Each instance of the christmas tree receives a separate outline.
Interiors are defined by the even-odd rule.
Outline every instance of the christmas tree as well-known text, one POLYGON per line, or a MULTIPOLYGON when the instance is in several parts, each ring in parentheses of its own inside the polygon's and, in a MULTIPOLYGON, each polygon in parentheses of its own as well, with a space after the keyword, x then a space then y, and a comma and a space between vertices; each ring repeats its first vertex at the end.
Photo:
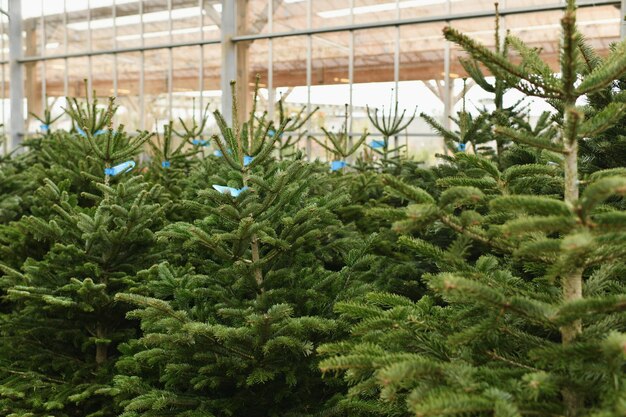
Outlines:
POLYGON ((368 117, 374 128, 382 135, 382 140, 375 140, 369 143, 371 150, 372 156, 376 155, 379 159, 377 162, 382 172, 392 172, 398 175, 404 158, 405 160, 407 155, 402 155, 402 152, 406 152, 406 145, 398 145, 398 138, 402 131, 406 130, 414 119, 417 109, 408 118, 405 109, 400 113, 398 109, 398 102, 396 101, 395 106, 391 106, 385 115, 384 106, 379 116, 378 107, 371 111, 368 106, 367 111, 368 117), (392 137, 395 141, 392 147, 391 141, 392 137))
MULTIPOLYGON (((626 118, 617 111, 613 125, 604 131, 594 132, 579 142, 579 152, 581 156, 581 173, 587 175, 599 170, 624 167, 624 155, 626 155, 626 118)), ((626 77, 621 76, 600 90, 587 95, 587 105, 582 109, 586 119, 592 118, 609 108, 618 109, 625 103, 626 77)), ((586 68, 582 69, 584 73, 590 73, 603 63, 602 59, 595 54, 593 50, 586 45, 586 41, 581 37, 579 49, 585 57, 586 68)), ((611 48, 617 48, 614 44, 611 48)))
POLYGON ((158 203, 160 189, 127 172, 135 163, 132 159, 150 135, 144 131, 130 138, 121 127, 115 131, 110 123, 115 110, 113 101, 101 112, 92 103, 84 104, 73 101, 67 111, 84 135, 52 132, 42 139, 41 149, 63 143, 67 151, 53 154, 59 161, 51 171, 61 170, 66 179, 55 182, 52 177, 44 180, 36 191, 30 213, 7 225, 2 236, 22 236, 37 247, 28 251, 28 258, 21 262, 21 253, 11 253, 16 247, 9 247, 0 267, 0 288, 3 294, 4 311, 0 321, 0 414, 14 416, 115 416, 117 411, 110 392, 118 354, 117 345, 136 335, 136 324, 125 320, 126 306, 114 302, 115 294, 137 286, 137 271, 151 266, 159 256, 155 246, 154 232, 163 226, 163 207, 158 203), (78 159, 77 149, 83 149, 81 163, 71 167, 63 158, 70 155, 78 159), (93 130, 94 118, 105 123, 106 131, 96 135, 93 130), (80 186, 86 182, 92 185, 81 192, 80 186), (82 180, 70 174, 78 171, 82 180), (12 235, 4 232, 13 229, 12 235))
POLYGON ((580 97, 598 93, 626 72, 626 42, 615 46, 613 52, 590 70, 586 66, 587 51, 582 47, 575 23, 575 3, 570 0, 561 23, 563 32, 559 75, 541 61, 538 53, 510 35, 507 43, 523 58, 518 66, 451 28, 445 29, 446 38, 461 45, 474 59, 525 94, 548 99, 560 117, 553 117, 556 138, 536 137, 508 127, 499 127, 496 131, 516 143, 539 150, 547 162, 511 166, 501 172, 494 163, 480 156, 455 154, 473 167, 471 174, 438 181, 442 193, 434 196, 423 190, 389 178, 390 184, 414 203, 407 208, 406 218, 395 226, 400 229, 447 227, 459 236, 452 246, 442 247, 424 240, 407 237, 403 241, 421 258, 430 259, 439 272, 422 276, 433 294, 418 301, 386 293, 372 293, 362 300, 339 303, 336 309, 354 323, 350 340, 322 348, 330 357, 321 364, 323 370, 344 371, 355 401, 386 408, 390 414, 520 416, 524 415, 615 416, 624 414, 624 374, 626 337, 624 333, 623 293, 625 212, 604 201, 623 198, 626 193, 626 178, 622 167, 597 171, 583 182, 579 180, 578 147, 583 138, 599 135, 621 118, 625 107, 620 103, 609 104, 585 120, 583 109, 576 104, 580 97), (550 187, 542 189, 539 185, 546 176, 560 180, 561 188, 556 196, 550 187))
POLYGON ((318 371, 315 347, 324 342, 335 340, 343 333, 341 325, 333 318, 332 304, 360 290, 368 263, 368 241, 362 242, 345 230, 333 211, 347 199, 337 192, 323 195, 309 195, 310 184, 326 181, 323 176, 315 174, 312 166, 300 159, 277 161, 272 155, 289 119, 276 126, 270 122, 259 127, 254 108, 245 124, 239 124, 235 99, 232 124, 228 124, 219 112, 214 113, 221 133, 212 142, 220 151, 219 168, 204 180, 206 186, 184 205, 196 215, 193 221, 172 224, 157 234, 166 249, 166 261, 145 272, 146 285, 130 293, 118 295, 117 299, 137 306, 129 317, 140 320, 144 336, 123 346, 125 357, 120 363, 116 386, 125 416, 196 416, 221 415, 270 416, 311 415, 323 409, 338 391, 337 381, 326 383, 318 371))

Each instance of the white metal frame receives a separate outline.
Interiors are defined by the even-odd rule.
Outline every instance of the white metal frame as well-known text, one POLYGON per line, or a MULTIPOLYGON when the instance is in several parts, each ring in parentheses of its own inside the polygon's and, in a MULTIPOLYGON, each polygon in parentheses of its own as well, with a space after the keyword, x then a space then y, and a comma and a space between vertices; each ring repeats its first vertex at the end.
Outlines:
MULTIPOLYGON (((397 99, 400 73, 400 26, 439 22, 452 22, 462 20, 492 17, 494 11, 482 11, 463 13, 451 13, 449 0, 446 15, 401 19, 400 0, 396 0, 395 19, 388 21, 361 23, 354 23, 354 13, 350 14, 350 24, 317 28, 312 27, 312 0, 306 0, 307 22, 305 29, 283 32, 274 32, 273 18, 274 0, 268 0, 268 32, 249 34, 237 33, 237 0, 222 0, 221 39, 206 39, 203 32, 204 22, 203 13, 198 20, 201 34, 197 40, 176 43, 172 34, 172 18, 169 23, 170 35, 167 44, 144 45, 144 19, 141 18, 141 42, 139 46, 120 48, 116 39, 112 49, 92 50, 91 14, 89 10, 88 37, 88 50, 80 52, 69 52, 68 45, 66 0, 64 0, 64 52, 59 54, 47 54, 45 50, 45 20, 42 12, 41 20, 42 30, 39 56, 22 56, 22 37, 21 0, 9 0, 9 59, 0 61, 3 71, 5 63, 9 66, 11 85, 11 115, 10 128, 12 149, 20 145, 24 130, 24 90, 15 86, 23 86, 23 67, 24 63, 41 62, 43 66, 47 60, 64 59, 66 68, 64 88, 66 96, 68 91, 68 58, 87 57, 89 61, 89 85, 91 86, 91 58, 98 55, 113 55, 114 72, 113 77, 114 94, 118 93, 117 54, 132 52, 141 52, 141 68, 139 100, 141 128, 145 128, 144 114, 145 50, 167 49, 169 57, 167 81, 168 115, 172 119, 173 81, 172 52, 175 47, 199 46, 200 62, 198 70, 200 97, 199 110, 203 109, 204 69, 204 45, 221 44, 222 54, 221 76, 222 100, 222 112, 228 121, 232 116, 232 102, 230 92, 230 81, 237 78, 237 62, 236 43, 267 39, 269 44, 268 63, 268 86, 270 107, 269 112, 273 116, 273 105, 275 101, 273 61, 273 39, 296 36, 305 36, 307 41, 306 73, 307 93, 307 109, 311 111, 312 57, 312 37, 318 34, 342 32, 349 33, 349 63, 348 74, 350 89, 349 105, 350 109, 350 123, 352 123, 352 87, 354 79, 354 32, 360 30, 393 27, 395 31, 394 68, 393 80, 397 99)), ((553 4, 505 9, 500 11, 501 16, 562 10, 565 6, 564 2, 556 0, 553 4)), ((621 6, 622 17, 626 16, 626 0, 597 0, 578 3, 578 8, 607 5, 621 6)), ((444 74, 446 87, 450 84, 450 45, 446 43, 444 58, 444 74)), ((446 116, 451 112, 451 93, 447 87, 444 102, 446 116)), ((42 86, 42 105, 46 105, 45 77, 42 86)), ((198 0, 199 6, 211 8, 210 0, 198 0)), ((626 21, 621 21, 621 36, 626 38, 626 21)), ((116 19, 117 9, 115 0, 112 6, 112 17, 116 19)), ((172 14, 172 0, 168 0, 168 12, 172 14)), ((307 150, 310 155, 311 143, 307 140, 307 150)), ((140 4, 140 15, 144 10, 142 0, 140 4)), ((354 8, 354 0, 349 0, 350 8, 354 8)), ((115 24, 113 28, 114 40, 117 29, 115 24)), ((311 124, 309 120, 308 126, 310 131, 311 124)))
POLYGON ((9 0, 8 6, 9 24, 9 73, 11 86, 10 91, 10 145, 11 149, 16 149, 21 144, 24 133, 24 89, 23 66, 21 61, 22 55, 22 25, 21 0, 9 0))

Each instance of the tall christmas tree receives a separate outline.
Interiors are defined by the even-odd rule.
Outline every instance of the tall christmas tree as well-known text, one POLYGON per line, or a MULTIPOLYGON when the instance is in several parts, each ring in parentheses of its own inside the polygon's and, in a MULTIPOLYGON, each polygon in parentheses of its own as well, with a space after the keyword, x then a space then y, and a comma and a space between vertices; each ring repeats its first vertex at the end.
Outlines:
POLYGON ((382 172, 391 172, 397 175, 400 171, 403 162, 407 157, 407 145, 399 145, 399 135, 411 124, 415 117, 417 111, 417 107, 411 116, 406 114, 406 108, 401 113, 398 108, 399 103, 396 101, 394 106, 390 105, 389 109, 385 112, 384 106, 379 115, 379 108, 372 109, 367 108, 368 118, 373 126, 381 135, 383 139, 375 140, 369 143, 370 151, 372 155, 379 159, 376 163, 382 172), (390 143, 393 138, 394 144, 390 143))
POLYGON ((394 187, 415 203, 407 209, 407 218, 396 225, 400 228, 444 226, 456 232, 460 239, 445 249, 424 240, 405 238, 405 243, 421 257, 431 260, 441 272, 422 276, 433 294, 416 302, 393 294, 373 293, 363 300, 338 304, 337 310, 354 323, 352 339, 323 349, 330 356, 322 365, 323 370, 345 370, 355 398, 377 405, 376 397, 389 404, 389 411, 423 416, 480 415, 515 416, 557 415, 576 416, 615 416, 624 415, 626 348, 623 305, 626 213, 604 201, 623 198, 626 193, 626 178, 622 167, 593 172, 584 182, 579 180, 578 143, 609 129, 623 116, 624 104, 612 102, 585 120, 583 109, 577 106, 578 98, 599 92, 626 72, 626 42, 616 45, 612 53, 589 70, 585 62, 588 56, 576 29, 575 4, 570 0, 563 18, 560 73, 556 74, 540 60, 539 53, 509 35, 509 44, 523 59, 518 66, 451 28, 445 29, 446 38, 461 45, 471 56, 514 87, 527 94, 548 99, 562 117, 554 117, 555 138, 539 138, 508 127, 498 127, 498 133, 519 144, 539 149, 550 164, 514 165, 501 172, 495 164, 479 156, 462 156, 483 174, 479 180, 462 175, 438 183, 445 189, 435 198, 421 189, 389 179, 394 187), (516 188, 516 183, 538 186, 544 178, 562 172, 561 187, 556 196, 548 188, 530 195, 528 186, 516 188))
POLYGON ((308 194, 310 185, 326 180, 312 171, 313 167, 302 160, 277 161, 272 157, 276 144, 289 120, 276 127, 270 122, 259 129, 254 108, 245 124, 239 124, 235 102, 232 124, 228 124, 218 111, 215 115, 221 134, 212 141, 220 151, 218 170, 204 180, 206 186, 184 205, 196 214, 193 222, 180 222, 167 227, 157 235, 167 249, 166 261, 144 273, 150 277, 142 289, 116 297, 137 307, 129 316, 140 320, 143 337, 122 347, 126 357, 120 362, 117 386, 125 417, 144 416, 273 416, 312 415, 321 410, 337 391, 336 387, 323 381, 317 367, 316 346, 342 335, 341 325, 333 318, 332 303, 360 289, 360 276, 366 275, 368 243, 349 237, 332 211, 347 200, 337 192, 318 196, 308 194))
MULTIPOLYGON (((626 155, 626 116, 622 113, 610 128, 600 132, 594 132, 579 142, 581 161, 581 173, 586 174, 591 174, 595 171, 620 167, 624 167, 624 155, 626 155)), ((619 108, 626 102, 626 77, 621 76, 600 90, 587 95, 587 105, 582 109, 586 119, 592 118, 610 107, 619 108)), ((585 59, 584 73, 590 73, 603 63, 602 59, 596 55, 592 49, 588 47, 584 39, 581 39, 579 48, 585 59)), ((617 48, 614 44, 611 48, 617 48)))
POLYGON ((92 103, 84 104, 73 101, 67 111, 83 134, 50 133, 42 141, 65 144, 65 153, 59 147, 55 155, 66 178, 57 182, 45 178, 35 194, 31 213, 8 225, 18 235, 35 242, 38 250, 30 250, 28 259, 13 267, 7 264, 4 259, 14 260, 20 257, 10 246, 0 266, 0 285, 6 310, 0 320, 0 414, 15 416, 115 416, 117 411, 109 391, 118 354, 116 345, 136 335, 136 324, 125 320, 126 306, 114 302, 115 294, 137 285, 137 271, 152 265, 157 256, 154 234, 163 224, 163 208, 158 203, 160 188, 150 186, 139 177, 125 172, 135 164, 132 159, 150 134, 144 131, 133 137, 124 134, 123 127, 113 130, 111 122, 115 107, 112 101, 102 113, 92 103), (77 149, 83 149, 81 163, 70 168, 62 158, 79 159, 77 149), (97 118, 107 130, 96 135, 90 128, 97 118), (82 169, 81 180, 69 173, 82 169), (92 184, 82 192, 78 187, 86 182, 92 184))

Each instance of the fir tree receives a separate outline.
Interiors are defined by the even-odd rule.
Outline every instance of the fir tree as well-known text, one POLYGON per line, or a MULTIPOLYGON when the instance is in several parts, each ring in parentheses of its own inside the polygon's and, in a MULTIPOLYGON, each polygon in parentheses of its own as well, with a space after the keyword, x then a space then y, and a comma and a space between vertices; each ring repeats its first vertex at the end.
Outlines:
MULTIPOLYGON (((603 131, 591 132, 579 142, 581 161, 581 173, 588 175, 599 170, 623 167, 626 153, 626 118, 621 114, 612 126, 603 131)), ((602 112, 613 111, 624 105, 626 98, 626 77, 622 76, 616 79, 601 90, 587 95, 587 104, 583 109, 586 119, 592 118, 602 112)), ((579 49, 585 57, 586 68, 582 72, 587 73, 592 72, 605 61, 595 54, 593 50, 587 46, 585 40, 580 38, 579 49)), ((617 48, 614 44, 611 48, 617 48)))
POLYGON ((406 145, 398 145, 398 135, 407 128, 415 118, 417 107, 412 115, 405 119, 406 113, 406 108, 400 113, 398 110, 398 102, 396 101, 394 107, 390 106, 387 115, 385 115, 384 106, 379 117, 378 108, 376 108, 372 111, 367 107, 368 118, 374 127, 382 136, 382 140, 374 140, 369 145, 373 154, 377 154, 380 159, 379 164, 383 172, 393 172, 398 173, 402 163, 403 156, 401 152, 406 149, 406 145), (394 138, 395 145, 393 148, 389 139, 394 138))
MULTIPOLYGON (((317 111, 320 107, 316 107, 310 112, 305 114, 306 106, 301 107, 299 111, 291 115, 287 115, 285 109, 285 105, 282 97, 277 103, 278 111, 278 121, 274 124, 280 126, 284 125, 282 136, 279 137, 276 146, 278 153, 279 160, 295 156, 297 152, 297 146, 307 135, 308 131, 302 129, 317 111), (289 119, 287 123, 284 122, 289 119)), ((273 131, 269 134, 274 135, 273 131)))
MULTIPOLYGON (((181 208, 177 202, 184 193, 188 185, 186 180, 200 161, 195 157, 201 153, 203 148, 209 145, 210 139, 189 139, 195 133, 191 132, 186 134, 177 141, 174 135, 173 123, 171 122, 163 126, 163 136, 157 133, 154 140, 147 141, 151 151, 151 158, 147 166, 145 177, 147 181, 162 185, 171 204, 168 216, 180 216, 181 208)), ((205 125, 207 121, 203 121, 200 125, 205 125)), ((192 125, 196 126, 195 120, 192 125)))
POLYGON ((144 273, 150 277, 144 287, 131 293, 118 295, 118 299, 134 304, 138 308, 129 315, 141 321, 143 337, 123 346, 125 357, 119 364, 120 375, 116 384, 125 416, 225 416, 229 415, 270 416, 315 415, 338 391, 337 382, 324 383, 317 367, 316 346, 323 342, 334 340, 343 332, 340 324, 333 319, 332 304, 359 290, 368 262, 368 242, 360 242, 346 234, 333 211, 347 200, 337 193, 315 196, 308 193, 309 185, 323 180, 304 160, 276 161, 271 156, 288 120, 275 127, 272 122, 259 126, 253 109, 246 123, 239 125, 235 101, 232 125, 228 125, 219 112, 214 112, 221 134, 212 140, 221 153, 218 170, 204 180, 206 184, 187 205, 196 216, 193 222, 180 222, 167 227, 157 235, 168 249, 167 261, 144 273))
MULTIPOLYGON (((114 165, 134 155, 149 136, 144 132, 133 138, 126 137, 122 127, 114 131, 110 125, 115 108, 112 101, 98 119, 108 122, 107 133, 92 135, 95 114, 93 102, 83 106, 74 101, 68 111, 85 136, 50 133, 45 140, 62 140, 67 149, 88 149, 75 171, 85 166, 89 169, 80 174, 94 185, 84 192, 74 191, 71 177, 58 182, 46 178, 36 194, 31 213, 8 225, 15 235, 24 236, 38 242, 39 250, 19 265, 11 268, 4 260, 19 257, 12 253, 0 263, 0 288, 4 295, 3 300, 8 309, 0 321, 0 414, 15 416, 113 416, 118 414, 110 393, 118 344, 134 336, 137 330, 135 325, 125 319, 126 308, 112 299, 118 291, 127 291, 137 284, 136 272, 152 265, 158 255, 154 247, 154 234, 163 224, 163 208, 158 204, 160 189, 144 182, 141 177, 124 174, 114 177, 108 169, 115 169, 114 165)), ((60 160, 72 152, 58 152, 55 157, 60 160)))
MULTIPOLYGON (((491 140, 490 127, 487 122, 491 113, 483 112, 476 117, 466 110, 466 100, 464 96, 462 110, 457 114, 457 118, 450 118, 458 127, 459 131, 454 131, 447 129, 429 115, 422 113, 421 116, 435 131, 443 137, 445 146, 449 152, 467 151, 471 150, 475 153, 485 153, 485 147, 480 146, 491 140)), ((488 147, 486 153, 490 153, 488 147)))
MULTIPOLYGON (((489 112, 485 109, 482 109, 480 117, 488 119, 488 125, 503 125, 519 119, 519 112, 518 103, 508 108, 504 107, 504 98, 507 91, 513 87, 497 72, 492 73, 493 78, 493 82, 489 82, 476 60, 464 58, 460 58, 459 61, 462 66, 475 83, 485 91, 493 95, 493 101, 495 108, 494 112, 489 112)), ((502 40, 500 25, 499 3, 495 1, 495 20, 494 41, 495 49, 494 53, 505 59, 509 59, 509 37, 507 36, 502 40)), ((498 161, 504 152, 506 146, 510 141, 504 136, 494 132, 491 136, 496 143, 495 155, 498 161)), ((483 147, 481 154, 490 150, 483 147)))
POLYGON ((63 116, 63 112, 55 117, 53 117, 50 110, 47 106, 44 110, 44 114, 41 117, 31 112, 30 114, 41 123, 40 128, 41 133, 46 136, 52 132, 51 130, 52 124, 59 120, 63 116))
POLYGON ((624 415, 625 317, 623 311, 625 235, 624 211, 605 204, 605 200, 626 195, 626 179, 621 168, 594 172, 583 185, 578 179, 578 143, 584 138, 608 129, 623 116, 624 107, 620 102, 607 107, 585 120, 583 110, 575 104, 580 97, 600 91, 626 72, 626 42, 615 46, 612 54, 588 72, 585 68, 585 51, 580 52, 573 0, 569 2, 562 22, 563 34, 560 74, 554 75, 536 52, 509 35, 509 45, 524 58, 519 66, 452 29, 445 29, 446 38, 462 45, 471 56, 514 87, 527 94, 547 98, 563 118, 555 117, 557 135, 554 139, 540 138, 504 126, 496 130, 516 143, 540 149, 552 158, 556 156, 563 172, 561 192, 556 195, 531 195, 523 189, 515 190, 514 182, 538 183, 544 175, 554 175, 555 165, 514 165, 502 172, 491 162, 475 155, 462 157, 489 175, 477 180, 456 176, 438 183, 445 188, 436 198, 422 190, 389 178, 394 188, 415 203, 407 209, 407 218, 396 225, 400 228, 432 227, 433 221, 457 232, 460 240, 446 249, 420 239, 405 238, 405 244, 422 257, 433 261, 441 272, 422 276, 434 294, 417 302, 389 294, 373 294, 363 301, 342 303, 336 308, 348 319, 355 321, 352 340, 323 348, 331 357, 321 365, 324 370, 347 370, 346 378, 353 386, 353 394, 369 402, 378 395, 394 407, 406 406, 407 412, 421 416, 479 415, 520 416, 524 415, 615 416, 624 415), (474 246, 482 248, 478 253, 471 253, 474 246))
POLYGON ((193 145, 200 146, 207 144, 206 140, 201 138, 205 134, 205 130, 209 119, 209 107, 210 103, 206 105, 200 117, 199 122, 195 117, 195 99, 192 112, 194 116, 193 116, 190 124, 185 123, 183 119, 180 116, 178 119, 182 129, 180 131, 173 129, 171 122, 168 129, 186 142, 191 142, 193 145))
POLYGON ((331 170, 338 171, 348 165, 347 159, 356 153, 369 135, 365 128, 361 136, 355 139, 349 132, 350 125, 348 107, 346 103, 345 108, 343 124, 337 133, 330 131, 323 127, 322 130, 325 135, 325 140, 323 141, 315 137, 310 137, 332 156, 331 164, 331 170))
MULTIPOLYGON (((0 190, 3 196, 0 206, 0 249, 3 263, 15 267, 21 265, 27 257, 40 257, 50 248, 33 239, 31 235, 22 233, 10 223, 28 215, 33 215, 44 220, 56 214, 45 199, 41 201, 35 191, 41 187, 46 179, 55 184, 67 184, 66 192, 76 197, 81 207, 91 207, 96 203, 87 196, 101 193, 96 186, 100 181, 103 171, 102 161, 94 160, 92 155, 93 151, 89 141, 84 134, 76 134, 54 129, 46 134, 26 139, 23 144, 23 152, 13 153, 0 170, 0 190)), ((126 148, 133 139, 130 135, 113 132, 116 148, 126 148)), ((104 120, 108 112, 107 107, 101 108, 90 103, 90 110, 97 120, 104 120)), ((106 138, 102 130, 94 137, 99 141, 106 138)), ((81 106, 82 112, 87 115, 86 105, 75 102, 75 106, 81 106)))

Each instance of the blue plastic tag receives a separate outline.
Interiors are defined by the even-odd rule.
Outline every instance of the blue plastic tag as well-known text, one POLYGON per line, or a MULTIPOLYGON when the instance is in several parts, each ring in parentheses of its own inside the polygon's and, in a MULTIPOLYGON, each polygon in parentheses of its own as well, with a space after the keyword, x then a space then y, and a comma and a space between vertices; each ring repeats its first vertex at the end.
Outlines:
MULTIPOLYGON (((269 130, 268 132, 268 136, 270 137, 274 137, 276 133, 274 130, 269 130)), ((279 138, 282 138, 283 137, 283 133, 282 132, 279 136, 279 138)))
POLYGON ((193 145, 204 146, 209 146, 209 142, 208 140, 194 139, 193 138, 192 143, 193 145))
POLYGON ((368 145, 373 149, 384 148, 385 144, 384 140, 374 140, 368 145))
POLYGON ((162 164, 161 164, 163 168, 170 168, 171 166, 171 162, 169 161, 162 161, 162 164))
MULTIPOLYGON (((214 156, 221 157, 223 156, 223 153, 219 150, 215 150, 213 153, 214 156)), ((227 150, 227 151, 229 155, 232 155, 232 151, 231 149, 227 150)))
MULTIPOLYGON (((79 134, 84 137, 86 137, 87 136, 85 131, 79 127, 76 128, 76 129, 79 134)), ((106 133, 106 130, 100 129, 94 133, 94 137, 95 136, 101 135, 106 133)), ((116 132, 114 136, 117 136, 117 132, 116 132)))
POLYGON ((237 197, 244 191, 248 189, 248 187, 244 187, 240 189, 238 189, 231 187, 216 185, 215 184, 211 186, 216 190, 223 194, 229 194, 233 197, 237 197))
POLYGON ((347 166, 347 162, 346 161, 338 160, 336 161, 332 161, 330 167, 331 165, 331 171, 337 171, 347 166))
POLYGON ((462 152, 464 152, 466 149, 466 144, 464 143, 460 143, 457 145, 457 149, 462 152))
POLYGON ((134 168, 136 164, 133 160, 131 160, 122 163, 111 168, 105 168, 104 172, 106 176, 107 175, 111 176, 115 176, 121 173, 127 172, 134 168))
POLYGON ((48 132, 49 130, 49 125, 45 124, 41 124, 40 127, 41 131, 44 132, 48 132))
POLYGON ((244 156, 243 163, 244 166, 247 166, 253 161, 254 157, 248 156, 244 156))

